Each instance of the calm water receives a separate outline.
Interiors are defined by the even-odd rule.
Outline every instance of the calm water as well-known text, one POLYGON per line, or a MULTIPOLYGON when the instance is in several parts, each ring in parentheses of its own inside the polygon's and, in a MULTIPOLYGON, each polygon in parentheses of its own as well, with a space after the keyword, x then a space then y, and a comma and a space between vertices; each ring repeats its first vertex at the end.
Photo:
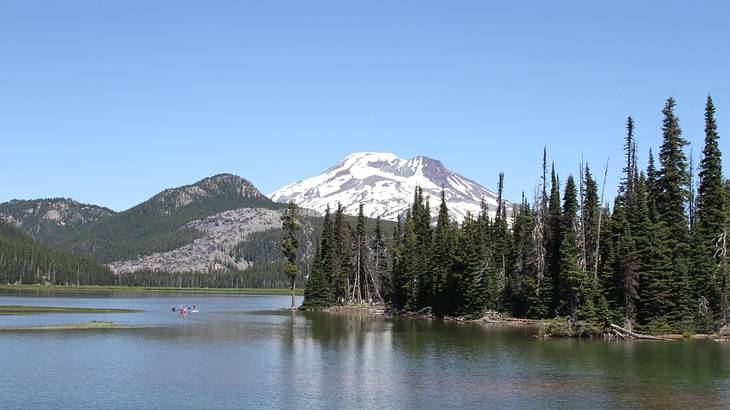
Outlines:
POLYGON ((288 305, 289 298, 273 296, 145 295, 116 294, 82 295, 57 294, 52 296, 0 293, 0 304, 13 304, 144 309, 143 313, 103 315, 70 315, 0 316, 0 327, 66 323, 94 320, 112 320, 120 323, 157 325, 153 328, 86 332, 0 333, 0 408, 26 408, 258 408, 554 408, 681 407, 730 408, 730 345, 712 342, 634 343, 570 340, 536 340, 529 330, 404 319, 400 320, 290 312, 279 310, 288 305), (182 319, 169 311, 170 306, 194 303, 201 306, 201 312, 182 319))

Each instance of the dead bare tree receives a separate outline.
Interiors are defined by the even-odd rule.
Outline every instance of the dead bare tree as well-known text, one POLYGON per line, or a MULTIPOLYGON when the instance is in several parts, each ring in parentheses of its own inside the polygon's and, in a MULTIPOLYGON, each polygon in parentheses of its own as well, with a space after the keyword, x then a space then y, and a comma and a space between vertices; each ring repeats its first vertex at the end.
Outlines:
MULTIPOLYGON (((594 267, 594 279, 598 281, 598 272, 600 256, 600 243, 602 223, 603 212, 599 209, 598 222, 596 238, 596 243, 594 267)), ((610 159, 607 159, 606 164, 604 170, 604 174, 602 183, 600 204, 603 208, 604 200, 605 186, 607 178, 609 163, 610 159)))
POLYGON ((728 326, 728 297, 727 246, 727 230, 723 230, 716 240, 714 258, 717 262, 717 265, 715 273, 715 283, 719 282, 717 276, 719 274, 720 293, 721 321, 722 327, 725 328, 728 326))

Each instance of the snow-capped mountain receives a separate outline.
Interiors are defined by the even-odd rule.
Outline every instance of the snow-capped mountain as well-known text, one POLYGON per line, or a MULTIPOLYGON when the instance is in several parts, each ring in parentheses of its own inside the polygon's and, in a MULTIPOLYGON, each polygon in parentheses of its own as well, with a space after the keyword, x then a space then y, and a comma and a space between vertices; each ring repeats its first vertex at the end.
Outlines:
POLYGON ((419 185, 424 191, 424 195, 430 198, 431 214, 435 218, 438 212, 441 191, 443 186, 451 217, 460 222, 469 211, 475 216, 479 211, 482 198, 486 201, 492 218, 497 206, 497 194, 475 182, 449 170, 439 161, 421 155, 409 160, 399 158, 391 153, 360 152, 350 155, 320 175, 287 185, 268 195, 273 201, 286 202, 292 200, 301 207, 315 210, 323 214, 328 204, 332 209, 340 202, 348 214, 356 215, 360 204, 363 203, 365 215, 372 218, 378 217, 389 220, 395 220, 408 209, 412 202, 415 189, 419 185))

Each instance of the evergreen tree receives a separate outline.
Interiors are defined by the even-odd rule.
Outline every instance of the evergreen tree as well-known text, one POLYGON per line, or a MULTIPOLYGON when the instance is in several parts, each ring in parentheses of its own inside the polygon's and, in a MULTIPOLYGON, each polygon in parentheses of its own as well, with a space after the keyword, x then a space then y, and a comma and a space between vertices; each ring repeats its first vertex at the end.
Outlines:
POLYGON ((299 268, 297 261, 299 242, 297 238, 297 234, 301 227, 299 220, 298 207, 293 201, 290 201, 285 210, 281 216, 282 226, 282 235, 281 239, 282 249, 285 258, 284 271, 290 278, 291 282, 291 309, 296 308, 295 301, 296 278, 299 268))
POLYGON ((655 161, 652 150, 650 148, 649 152, 646 179, 647 203, 649 216, 652 223, 658 223, 657 208, 657 202, 660 195, 658 183, 658 174, 655 165, 655 161))
POLYGON ((337 241, 338 237, 335 233, 335 222, 328 205, 326 208, 323 223, 321 244, 322 260, 322 266, 324 277, 328 284, 328 288, 330 293, 329 300, 335 303, 343 303, 344 301, 340 280, 340 260, 338 251, 339 247, 337 241))
POLYGON ((445 192, 442 189, 438 217, 431 244, 430 268, 430 272, 433 283, 433 290, 434 302, 432 306, 435 314, 442 315, 452 312, 454 308, 453 297, 453 288, 452 271, 454 267, 454 235, 448 212, 445 196, 445 192))
POLYGON ((717 256, 721 256, 722 252, 717 252, 717 242, 725 236, 727 219, 726 195, 723 185, 721 154, 718 143, 719 139, 715 117, 715 110, 712 99, 708 95, 705 110, 705 143, 699 172, 700 182, 697 195, 696 226, 694 230, 694 256, 692 273, 694 297, 697 305, 696 318, 700 331, 708 332, 714 330, 714 320, 713 313, 717 313, 721 323, 726 324, 726 312, 721 303, 721 288, 728 273, 718 269, 717 256))
POLYGON ((360 204, 358 217, 356 227, 355 250, 355 268, 352 283, 353 283, 352 298, 355 303, 372 302, 374 291, 373 282, 370 277, 369 262, 370 257, 369 252, 366 220, 364 215, 363 204, 360 204))
POLYGON ((457 314, 471 318, 477 318, 484 312, 487 302, 487 278, 490 274, 494 275, 495 270, 492 261, 484 259, 487 253, 483 245, 484 236, 482 226, 467 213, 462 226, 460 240, 461 262, 459 268, 461 272, 458 282, 459 303, 457 305, 457 314))
POLYGON ((498 183, 497 209, 495 213, 495 219, 491 230, 492 234, 491 248, 494 261, 496 265, 497 273, 496 283, 494 285, 498 300, 495 306, 501 309, 512 310, 511 300, 514 296, 513 293, 514 289, 510 284, 514 284, 512 260, 513 256, 512 241, 512 236, 508 225, 506 204, 503 196, 504 184, 504 174, 500 172, 498 183))
POLYGON ((646 188, 646 177, 642 171, 637 178, 634 187, 631 207, 628 216, 629 228, 632 238, 630 256, 631 269, 627 269, 622 277, 622 285, 624 297, 624 327, 631 330, 636 322, 638 309, 640 302, 640 285, 642 276, 652 268, 652 250, 653 228, 649 215, 646 188))
POLYGON ((667 316, 668 322, 677 325, 673 330, 686 330, 690 328, 692 314, 689 281, 689 233, 686 206, 689 195, 688 191, 689 177, 687 169, 687 159, 682 148, 688 144, 683 138, 678 119, 674 112, 675 102, 671 96, 667 101, 662 111, 664 115, 663 126, 663 141, 660 151, 660 161, 661 167, 657 183, 659 195, 657 204, 658 220, 662 229, 666 230, 665 238, 670 260, 666 263, 670 271, 665 275, 674 296, 668 303, 668 312, 661 312, 667 316))
POLYGON ((312 267, 305 287, 304 296, 304 300, 301 308, 307 310, 318 310, 325 309, 331 306, 330 292, 329 285, 324 273, 322 249, 322 245, 318 244, 314 258, 312 262, 312 267))
POLYGON ((535 210, 533 214, 532 247, 531 260, 535 275, 534 284, 526 283, 526 289, 531 289, 528 294, 531 301, 529 305, 528 314, 530 318, 547 318, 553 313, 552 304, 554 292, 553 279, 551 275, 549 253, 551 249, 549 222, 547 187, 547 152, 544 147, 543 154, 541 183, 535 198, 535 210))
POLYGON ((513 265, 514 273, 513 278, 509 283, 511 298, 509 302, 512 314, 518 317, 534 316, 534 306, 539 303, 537 296, 537 272, 534 262, 533 256, 535 252, 533 247, 534 243, 532 236, 534 230, 533 221, 533 212, 523 192, 521 203, 515 214, 513 229, 513 246, 514 252, 513 265))
POLYGON ((589 275, 596 276, 595 267, 595 262, 598 242, 599 228, 598 230, 599 217, 601 210, 599 202, 597 184, 592 175, 589 167, 585 165, 583 176, 584 196, 581 207, 581 231, 584 238, 582 242, 583 247, 582 252, 582 267, 589 275))
POLYGON ((549 304, 549 314, 551 315, 558 311, 560 303, 560 298, 561 288, 565 285, 560 280, 560 254, 562 238, 562 216, 560 194, 559 180, 557 176, 553 165, 551 173, 551 190, 548 205, 548 212, 546 241, 547 255, 547 269, 552 285, 553 290, 549 304))
POLYGON ((372 249, 372 265, 375 296, 380 303, 383 303, 387 297, 385 291, 390 288, 390 279, 388 273, 388 257, 386 241, 382 229, 380 217, 377 217, 375 224, 375 229, 371 247, 372 249))
POLYGON ((410 213, 406 217, 402 244, 401 249, 400 272, 399 281, 402 309, 411 312, 416 311, 418 306, 418 273, 417 269, 418 265, 418 242, 416 232, 416 220, 410 213))
POLYGON ((428 307, 432 307, 434 302, 434 286, 432 281, 429 263, 429 255, 431 244, 431 220, 429 200, 423 197, 423 190, 419 186, 416 191, 414 202, 412 206, 412 215, 415 224, 416 248, 416 253, 414 261, 414 273, 417 287, 416 292, 418 297, 416 306, 418 310, 428 307))
POLYGON ((558 295, 559 305, 559 311, 575 321, 578 317, 581 299, 581 287, 584 282, 584 274, 578 266, 578 251, 576 233, 577 203, 575 182, 571 174, 567 180, 563 208, 561 225, 559 226, 561 242, 559 248, 558 271, 559 275, 560 291, 558 295))
POLYGON ((349 276, 352 268, 351 228, 349 224, 345 219, 343 206, 339 202, 334 218, 334 258, 336 262, 332 268, 333 279, 332 288, 335 299, 343 303, 349 300, 350 290, 349 276))

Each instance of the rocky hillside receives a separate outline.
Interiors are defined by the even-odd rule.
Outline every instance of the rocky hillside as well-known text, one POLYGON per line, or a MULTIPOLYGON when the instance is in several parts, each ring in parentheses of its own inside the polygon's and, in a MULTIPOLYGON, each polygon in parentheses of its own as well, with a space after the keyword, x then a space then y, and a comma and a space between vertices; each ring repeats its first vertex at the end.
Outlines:
POLYGON ((431 212, 434 219, 437 214, 441 190, 444 189, 451 216, 458 221, 462 220, 468 211, 475 215, 479 212, 482 199, 487 203, 493 217, 497 207, 497 195, 479 184, 448 169, 440 161, 422 156, 406 160, 389 153, 362 152, 350 155, 321 174, 283 187, 269 195, 272 200, 283 203, 293 200, 301 207, 313 209, 322 213, 328 205, 334 209, 339 201, 344 207, 347 214, 356 215, 360 204, 364 204, 364 212, 367 217, 395 220, 407 210, 412 202, 415 189, 420 186, 430 199, 431 212))
POLYGON ((93 255, 105 262, 137 259, 143 256, 167 252, 191 244, 197 239, 204 238, 206 233, 189 224, 226 211, 244 208, 257 208, 273 210, 282 209, 283 205, 275 203, 262 194, 247 180, 231 174, 222 174, 206 178, 194 184, 165 190, 146 201, 128 210, 114 214, 67 236, 54 244, 77 253, 93 255))
POLYGON ((114 214, 113 210, 99 206, 81 203, 69 198, 54 198, 50 199, 24 200, 14 200, 0 204, 0 220, 13 225, 36 240, 45 243, 52 243, 81 228, 95 223, 114 214))
POLYGON ((108 264, 115 273, 127 273, 143 270, 173 272, 185 272, 194 271, 199 272, 229 270, 244 270, 249 267, 250 261, 235 256, 234 248, 244 242, 250 233, 280 228, 281 224, 280 219, 281 211, 272 209, 258 208, 241 208, 223 212, 198 220, 187 223, 184 228, 199 231, 202 235, 191 243, 166 252, 159 252, 133 259, 113 262, 108 264))

